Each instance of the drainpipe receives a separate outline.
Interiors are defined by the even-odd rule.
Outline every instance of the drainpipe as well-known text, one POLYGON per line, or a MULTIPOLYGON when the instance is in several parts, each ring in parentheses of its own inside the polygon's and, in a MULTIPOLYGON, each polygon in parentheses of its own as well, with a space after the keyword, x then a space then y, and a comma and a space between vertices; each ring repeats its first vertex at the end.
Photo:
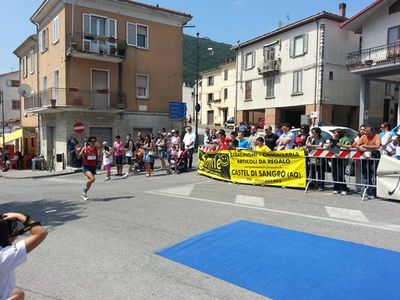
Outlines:
POLYGON ((239 62, 238 64, 239 58, 239 54, 240 46, 239 41, 237 41, 238 49, 236 52, 236 66, 235 91, 235 97, 234 114, 234 118, 235 122, 234 126, 236 125, 237 121, 237 112, 238 94, 238 85, 239 67, 239 62))
POLYGON ((324 58, 325 38, 325 24, 321 24, 320 26, 319 49, 319 62, 318 71, 319 69, 318 76, 318 83, 319 97, 320 105, 319 122, 323 123, 322 122, 322 118, 323 98, 324 100, 323 93, 324 73, 324 58))
MULTIPOLYGON (((36 64, 37 88, 37 93, 39 93, 40 89, 40 78, 39 73, 40 75, 39 68, 39 56, 40 58, 39 51, 39 24, 31 20, 31 21, 36 27, 36 49, 37 53, 36 58, 36 64)), ((38 114, 38 131, 37 135, 38 139, 38 153, 40 156, 41 152, 40 129, 41 121, 40 114, 38 114)))
MULTIPOLYGON (((319 22, 316 18, 315 20, 317 27, 317 32, 316 36, 317 36, 316 40, 315 61, 315 77, 314 96, 314 112, 316 111, 317 105, 317 94, 318 76, 318 68, 319 44, 319 22)), ((315 122, 316 118, 314 118, 313 121, 313 126, 315 126, 315 122)))

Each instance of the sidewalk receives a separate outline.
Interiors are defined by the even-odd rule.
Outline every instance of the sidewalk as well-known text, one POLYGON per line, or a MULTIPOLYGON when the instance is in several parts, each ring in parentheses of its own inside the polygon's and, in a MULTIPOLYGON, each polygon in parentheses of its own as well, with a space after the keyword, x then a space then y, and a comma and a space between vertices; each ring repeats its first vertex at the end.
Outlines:
POLYGON ((77 172, 81 172, 81 169, 78 169, 68 168, 64 170, 55 171, 37 170, 33 171, 29 169, 25 170, 17 170, 15 169, 9 170, 6 172, 2 172, 0 169, 0 177, 10 179, 18 179, 39 178, 67 175, 72 174, 77 172))

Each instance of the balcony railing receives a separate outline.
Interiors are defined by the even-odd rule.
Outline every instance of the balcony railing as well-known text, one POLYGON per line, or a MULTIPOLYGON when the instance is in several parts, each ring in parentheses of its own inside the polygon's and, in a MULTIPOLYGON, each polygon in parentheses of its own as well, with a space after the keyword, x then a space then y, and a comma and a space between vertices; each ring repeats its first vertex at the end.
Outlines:
POLYGON ((125 55, 127 45, 125 40, 117 39, 111 36, 104 36, 91 34, 87 33, 77 32, 69 32, 66 38, 66 49, 67 55, 73 55, 77 53, 88 54, 93 54, 97 55, 108 56, 112 58, 120 58, 122 59, 125 55))
POLYGON ((281 62, 280 59, 275 59, 277 60, 269 60, 264 62, 260 64, 258 68, 258 72, 261 76, 261 74, 275 73, 280 71, 281 62))
POLYGON ((377 47, 366 49, 360 51, 354 52, 348 54, 347 59, 346 65, 349 70, 363 69, 368 68, 379 65, 379 66, 400 63, 400 41, 395 43, 389 44, 377 47))
POLYGON ((98 108, 102 109, 106 108, 113 109, 126 109, 126 94, 117 92, 109 92, 108 89, 94 90, 83 90, 75 88, 50 88, 24 98, 24 110, 36 110, 46 108, 65 107, 88 108, 98 108))

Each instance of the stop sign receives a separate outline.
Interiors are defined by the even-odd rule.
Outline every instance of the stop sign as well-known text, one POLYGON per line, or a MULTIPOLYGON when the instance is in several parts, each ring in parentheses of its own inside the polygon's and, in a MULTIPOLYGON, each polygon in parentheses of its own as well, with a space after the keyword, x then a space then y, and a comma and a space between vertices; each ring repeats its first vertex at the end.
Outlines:
POLYGON ((85 128, 84 124, 80 122, 75 122, 73 125, 73 130, 77 133, 79 134, 84 132, 85 128))

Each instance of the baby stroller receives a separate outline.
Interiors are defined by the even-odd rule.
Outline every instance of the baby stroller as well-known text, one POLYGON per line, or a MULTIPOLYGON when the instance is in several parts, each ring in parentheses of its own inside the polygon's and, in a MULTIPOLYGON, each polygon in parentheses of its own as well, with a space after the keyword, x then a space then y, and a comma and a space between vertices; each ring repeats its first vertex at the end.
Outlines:
POLYGON ((134 159, 134 172, 136 173, 144 171, 144 163, 143 158, 144 152, 142 148, 140 148, 136 151, 134 159))
POLYGON ((177 151, 173 150, 171 152, 170 159, 169 163, 170 163, 168 171, 169 174, 173 173, 178 174, 182 172, 186 172, 187 170, 188 155, 188 151, 183 148, 177 151))

